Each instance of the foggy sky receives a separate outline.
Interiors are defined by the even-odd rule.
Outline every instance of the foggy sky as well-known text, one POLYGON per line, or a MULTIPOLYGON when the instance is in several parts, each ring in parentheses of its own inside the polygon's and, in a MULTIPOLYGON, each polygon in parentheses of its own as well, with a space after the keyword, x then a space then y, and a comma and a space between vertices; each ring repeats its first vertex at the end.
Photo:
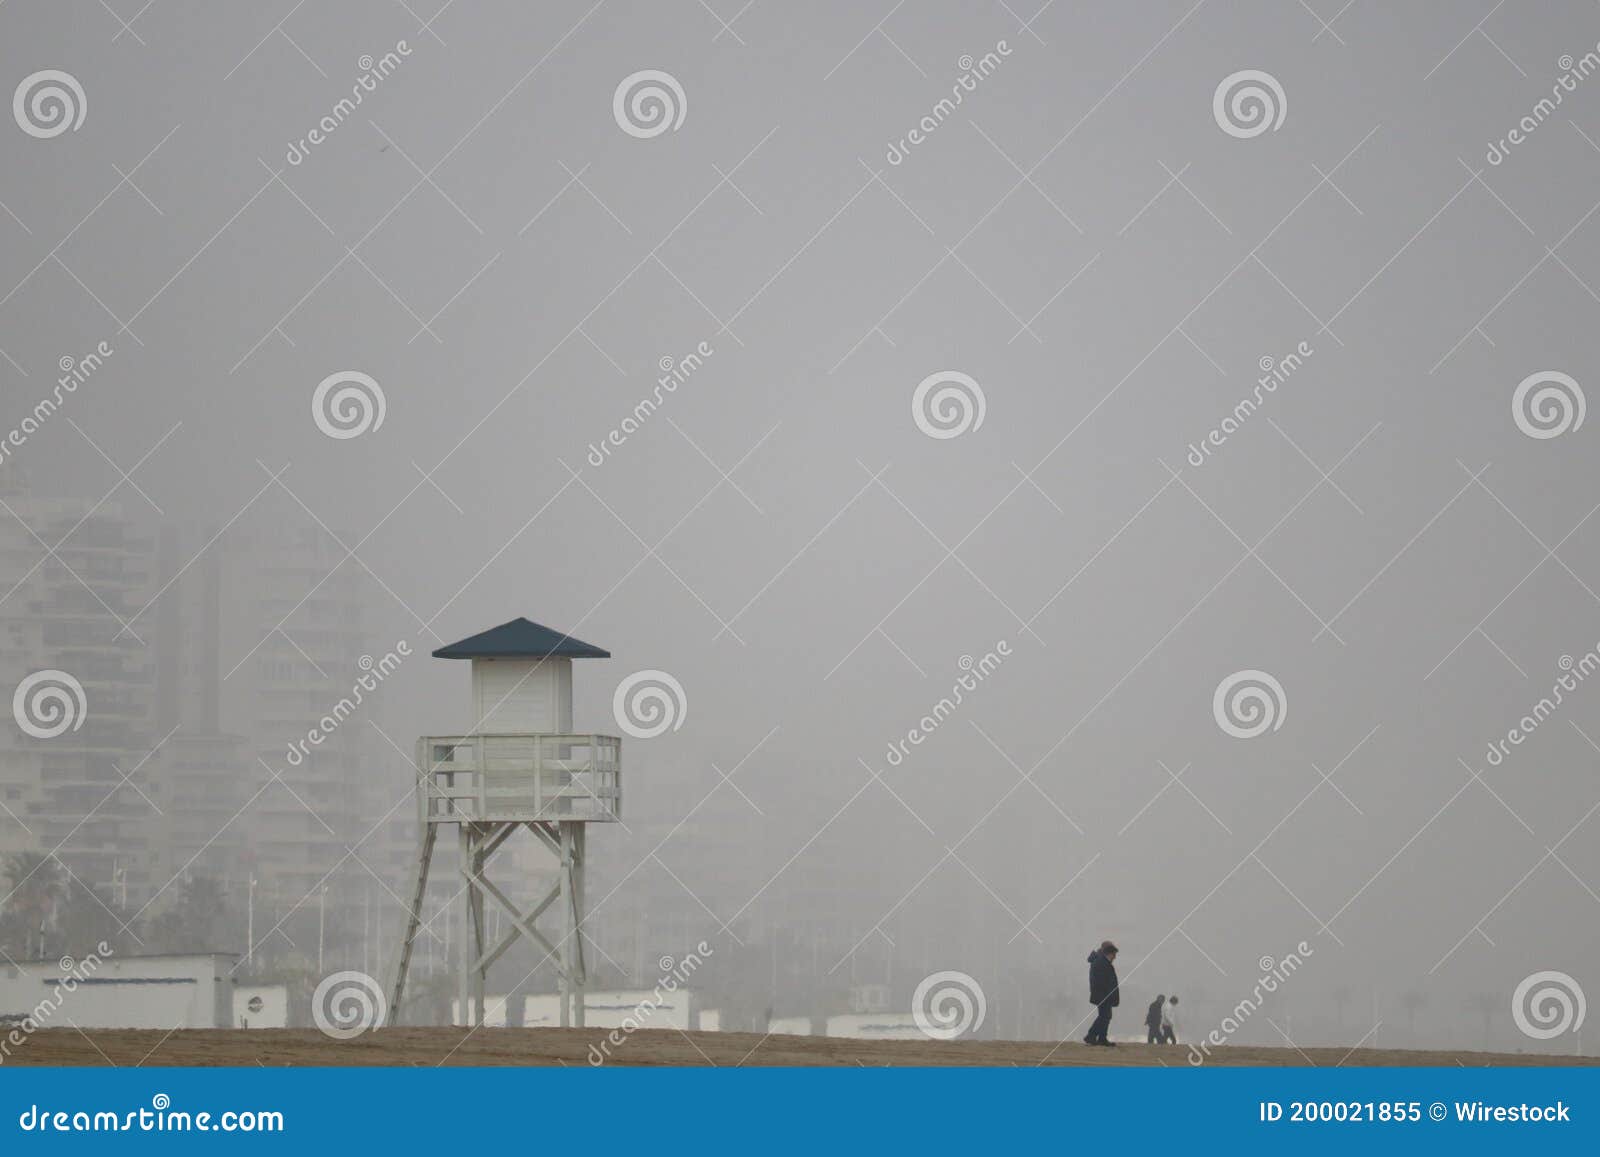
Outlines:
MULTIPOLYGON (((1496 165, 1485 156, 1600 38, 1600 15, 1588 4, 1507 5, 1428 3, 1313 12, 1271 3, 1019 4, 657 3, 215 5, 155 0, 126 31, 100 4, 14 0, 0 9, 2 91, 42 68, 70 71, 88 97, 82 128, 42 141, 0 122, 0 431, 49 393, 59 359, 112 345, 106 366, 12 457, 40 492, 97 500, 121 480, 68 416, 124 471, 178 425, 133 478, 190 535, 325 522, 370 570, 372 637, 418 651, 384 687, 372 718, 401 745, 470 724, 466 667, 425 652, 521 614, 612 650, 575 666, 575 726, 613 733, 612 692, 634 670, 669 670, 688 696, 681 729, 623 745, 629 828, 594 832, 589 851, 608 879, 674 876, 720 920, 779 924, 818 894, 879 961, 972 973, 998 1003, 1016 969, 1050 970, 1082 1009, 1084 953, 1113 936, 1130 990, 1205 989, 1224 1009, 1300 940, 1315 949, 1294 1002, 1313 1008, 1347 984, 1365 1032, 1369 1001, 1429 990, 1418 1041, 1444 1040, 1472 994, 1502 997, 1501 1044, 1541 1049, 1510 1028, 1510 991, 1530 972, 1559 969, 1600 994, 1600 679, 1582 685, 1497 767, 1486 754, 1600 638, 1597 418, 1552 439, 1527 437, 1513 420, 1512 391, 1530 374, 1559 370, 1594 395, 1600 292, 1600 79, 1585 79, 1496 165), (645 68, 671 73, 687 98, 682 127, 642 140, 619 129, 611 99, 622 78, 645 68), (345 369, 380 382, 388 408, 381 429, 335 440, 312 421, 312 390, 345 369), (970 374, 986 398, 983 425, 951 439, 929 438, 912 418, 913 390, 940 370, 970 374), (1213 119, 1218 82, 1244 68, 1270 72, 1287 97, 1280 128, 1238 139, 1213 119), (1281 727, 1234 739, 1212 717, 1219 682, 1257 668, 1284 687, 1281 727), (599 467, 588 455, 655 388, 660 362, 704 344, 713 352, 599 467), (1012 653, 898 766, 886 753, 1002 640, 1012 653), (410 54, 298 165, 287 152, 400 40, 410 54), (1199 467, 1188 453, 1301 342, 1313 352, 1199 467), (899 164, 887 155, 999 41, 1008 54, 899 164)), ((116 497, 134 518, 161 521, 126 484, 116 497)))

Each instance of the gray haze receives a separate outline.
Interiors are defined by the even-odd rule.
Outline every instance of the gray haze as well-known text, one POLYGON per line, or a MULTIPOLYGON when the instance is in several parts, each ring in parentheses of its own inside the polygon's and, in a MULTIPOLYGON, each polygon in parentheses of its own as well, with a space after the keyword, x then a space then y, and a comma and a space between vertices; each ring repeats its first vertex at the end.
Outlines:
MULTIPOLYGON (((1589 3, 925 3, 217 3, 13 0, 0 8, 0 97, 43 68, 70 72, 87 96, 82 127, 40 140, 0 115, 0 438, 53 392, 61 358, 114 350, 0 465, 4 695, 34 670, 84 668, 88 727, 51 741, 5 731, 0 850, 52 852, 114 911, 149 922, 200 869, 222 882, 236 916, 256 871, 258 962, 313 962, 320 885, 338 888, 342 966, 390 969, 414 833, 408 762, 415 736, 470 728, 467 668, 428 651, 521 614, 613 651, 574 666, 576 728, 616 733, 612 693, 635 670, 669 671, 688 702, 680 729, 623 743, 626 824, 590 832, 596 963, 606 983, 652 984, 657 958, 711 943, 730 1022, 846 1011, 851 983, 889 980, 897 1009, 929 972, 966 971, 988 996, 985 1036, 1082 1035, 1085 953, 1106 936, 1121 944, 1124 1032, 1156 991, 1189 995, 1185 1028, 1203 1033, 1303 940, 1307 963, 1239 1040, 1577 1050, 1518 1032, 1510 1002, 1524 976, 1554 969, 1600 996, 1600 678, 1578 686, 1494 767, 1487 752, 1600 643, 1599 417, 1547 439, 1519 430, 1512 393, 1530 374, 1564 372, 1600 403, 1600 77, 1578 78, 1553 112, 1534 109, 1600 40, 1600 13, 1589 3), (1248 138, 1228 134, 1212 115, 1218 82, 1244 68, 1270 72, 1286 95, 1282 125, 1248 138), (333 439, 312 418, 317 384, 340 370, 371 375, 387 401, 382 427, 333 439), (1241 669, 1273 674, 1287 703, 1277 730, 1236 739, 1212 715, 1217 685, 1241 669), (681 127, 636 138, 612 114, 618 83, 645 68, 671 73, 686 95, 681 127), (970 374, 986 400, 982 426, 935 439, 913 420, 913 391, 938 371, 970 374), (400 640, 414 651, 324 751, 291 768, 287 747, 400 640), (398 41, 410 54, 296 165, 288 153, 398 41), (903 759, 888 752, 1002 641, 1010 653, 903 759), (713 352, 595 466, 595 447, 701 342, 713 352), (1196 447, 1301 342, 1312 352, 1196 467, 1196 447), (994 66, 944 112, 965 54, 994 66), (83 790, 53 791, 47 762, 66 750, 83 790), (1528 116, 1535 127, 1491 165, 1488 149, 1528 116), (889 158, 925 116, 936 128, 889 158)), ((497 968, 490 991, 542 987, 526 953, 497 968)))

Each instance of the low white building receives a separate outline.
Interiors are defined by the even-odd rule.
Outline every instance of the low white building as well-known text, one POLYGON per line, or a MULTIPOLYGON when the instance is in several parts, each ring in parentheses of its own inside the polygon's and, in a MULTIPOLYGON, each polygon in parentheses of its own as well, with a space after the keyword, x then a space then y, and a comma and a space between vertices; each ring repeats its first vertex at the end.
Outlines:
POLYGON ((888 985, 876 983, 854 985, 850 992, 850 1012, 855 1013, 881 1013, 890 1011, 893 1007, 891 990, 888 985))
POLYGON ((767 1030, 769 1035, 780 1035, 809 1036, 814 1035, 815 1030, 812 1018, 805 1016, 790 1016, 788 1017, 773 1017, 768 1020, 767 1030))
POLYGON ((233 954, 114 956, 108 954, 72 959, 0 963, 0 1027, 146 1028, 168 1030, 179 1028, 226 1028, 234 1024, 232 970, 238 958, 233 954))
POLYGON ((912 1013, 880 1013, 846 1014, 827 1017, 825 1036, 869 1040, 925 1040, 929 1038, 917 1025, 912 1013))
MULTIPOLYGON (((485 995, 484 1000, 484 1016, 482 1022, 485 1027, 508 1027, 508 1003, 511 998, 507 995, 485 995)), ((450 1003, 452 1023, 457 1024, 469 1023, 474 1024, 479 1023, 476 1013, 475 1001, 469 999, 468 1008, 474 1015, 465 1021, 460 1017, 461 1003, 459 998, 452 998, 450 1003)))
POLYGON ((284 985, 235 985, 233 993, 233 1027, 254 1029, 283 1028, 288 1027, 288 988, 284 985))
MULTIPOLYGON (((693 1029, 697 1027, 697 1008, 694 992, 680 988, 674 991, 636 990, 586 991, 584 1000, 585 1024, 592 1028, 693 1029)), ((532 994, 525 997, 523 1023, 527 1027, 556 1027, 559 1023, 559 996, 552 994, 532 994)), ((492 1002, 486 1008, 493 1010, 492 1002)))

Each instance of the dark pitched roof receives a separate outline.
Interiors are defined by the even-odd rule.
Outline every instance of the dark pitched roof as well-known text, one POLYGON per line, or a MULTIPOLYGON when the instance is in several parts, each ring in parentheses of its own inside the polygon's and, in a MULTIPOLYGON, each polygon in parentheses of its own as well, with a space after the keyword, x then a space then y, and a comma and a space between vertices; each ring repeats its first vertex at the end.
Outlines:
POLYGON ((608 651, 524 618, 520 617, 432 652, 434 657, 451 659, 490 658, 537 658, 554 657, 577 658, 610 658, 608 651))

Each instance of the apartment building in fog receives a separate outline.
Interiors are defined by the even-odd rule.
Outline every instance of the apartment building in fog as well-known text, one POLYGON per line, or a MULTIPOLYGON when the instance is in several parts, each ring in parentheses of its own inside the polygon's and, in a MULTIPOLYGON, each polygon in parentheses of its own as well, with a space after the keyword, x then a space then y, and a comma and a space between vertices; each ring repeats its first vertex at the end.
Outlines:
POLYGON ((45 498, 30 493, 24 475, 13 464, 0 478, 0 685, 9 701, 26 680, 36 679, 21 715, 46 735, 29 733, 13 711, 0 734, 0 856, 25 851, 54 852, 71 876, 100 893, 139 897, 158 887, 161 865, 159 793, 147 756, 158 738, 153 729, 153 675, 148 649, 152 625, 134 618, 152 594, 153 552, 150 540, 135 530, 119 502, 45 498), (62 717, 47 713, 67 711, 73 722, 51 735, 62 717), (69 680, 43 674, 63 671, 69 680))

